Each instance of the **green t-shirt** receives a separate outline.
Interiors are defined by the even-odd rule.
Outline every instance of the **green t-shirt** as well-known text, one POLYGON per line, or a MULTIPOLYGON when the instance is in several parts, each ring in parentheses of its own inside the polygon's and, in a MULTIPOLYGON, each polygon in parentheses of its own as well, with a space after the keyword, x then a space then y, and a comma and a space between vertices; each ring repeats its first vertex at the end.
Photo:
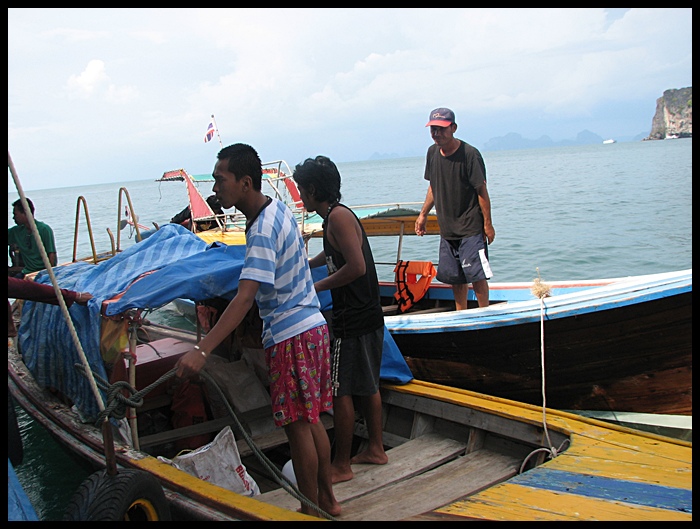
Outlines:
MULTIPOLYGON (((25 274, 45 269, 44 263, 31 231, 23 225, 17 225, 8 229, 8 246, 15 245, 19 252, 24 264, 22 272, 25 274)), ((35 219, 36 227, 42 241, 47 254, 56 253, 55 241, 53 232, 50 226, 42 222, 35 219)))

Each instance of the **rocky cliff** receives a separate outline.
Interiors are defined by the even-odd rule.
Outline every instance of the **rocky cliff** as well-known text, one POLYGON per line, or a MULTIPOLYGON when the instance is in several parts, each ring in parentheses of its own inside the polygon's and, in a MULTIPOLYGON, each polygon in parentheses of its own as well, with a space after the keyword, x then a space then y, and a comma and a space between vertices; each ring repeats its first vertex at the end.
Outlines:
POLYGON ((678 89, 671 89, 664 91, 663 96, 657 99, 656 111, 652 121, 652 127, 650 135, 646 139, 650 140, 663 139, 670 137, 692 137, 692 87, 678 89))

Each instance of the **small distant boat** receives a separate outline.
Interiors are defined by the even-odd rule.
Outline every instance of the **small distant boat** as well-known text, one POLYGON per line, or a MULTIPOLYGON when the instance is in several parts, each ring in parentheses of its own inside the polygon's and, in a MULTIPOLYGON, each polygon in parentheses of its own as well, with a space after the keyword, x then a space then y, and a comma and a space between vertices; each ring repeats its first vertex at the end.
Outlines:
POLYGON ((678 139, 679 137, 679 135, 675 134, 667 134, 665 137, 665 139, 678 139))
POLYGON ((616 140, 612 139, 607 139, 603 141, 603 144, 611 144, 616 143, 616 140))

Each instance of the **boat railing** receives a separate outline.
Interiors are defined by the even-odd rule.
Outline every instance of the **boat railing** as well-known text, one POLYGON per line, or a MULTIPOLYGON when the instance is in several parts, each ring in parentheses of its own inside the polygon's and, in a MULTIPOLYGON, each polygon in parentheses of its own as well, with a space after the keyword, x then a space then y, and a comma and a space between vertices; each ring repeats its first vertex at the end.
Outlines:
POLYGON ((122 201, 122 197, 125 196, 128 204, 129 211, 133 220, 133 225, 136 235, 136 242, 141 242, 142 238, 139 225, 137 220, 138 218, 133 207, 128 190, 124 187, 120 187, 119 192, 118 200, 117 223, 117 240, 115 253, 121 251, 120 243, 121 233, 120 225, 121 221, 122 201))
POLYGON ((77 262, 77 251, 81 205, 85 212, 88 234, 90 241, 93 259, 93 263, 98 263, 98 258, 95 246, 93 233, 87 203, 83 196, 79 196, 77 200, 76 209, 75 223, 74 240, 72 261, 77 262))
MULTIPOLYGON (((118 205, 117 232, 116 245, 115 238, 109 227, 106 230, 110 239, 111 251, 99 254, 99 256, 96 250, 94 236, 87 202, 83 195, 77 198, 74 237, 72 262, 78 261, 77 253, 78 249, 78 239, 81 213, 81 209, 84 210, 86 225, 91 248, 91 252, 92 258, 84 259, 87 261, 91 260, 93 264, 103 261, 112 257, 121 251, 120 243, 121 227, 122 219, 120 218, 122 209, 122 197, 125 196, 128 204, 129 210, 132 214, 132 218, 136 219, 128 190, 124 186, 119 189, 118 205)), ((136 232, 137 241, 141 241, 142 239, 138 223, 134 221, 134 228, 136 232)))

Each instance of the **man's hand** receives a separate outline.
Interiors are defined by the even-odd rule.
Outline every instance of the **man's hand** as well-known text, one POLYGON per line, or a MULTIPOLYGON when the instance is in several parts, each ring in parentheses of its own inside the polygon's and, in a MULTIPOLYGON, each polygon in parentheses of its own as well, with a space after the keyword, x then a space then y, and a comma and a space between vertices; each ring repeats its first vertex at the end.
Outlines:
POLYGON ((495 237, 495 230, 492 225, 490 226, 485 226, 484 231, 484 239, 489 245, 494 241, 495 237))
POLYGON ((203 355, 201 350, 192 349, 179 359, 176 365, 177 370, 175 375, 180 378, 191 378, 197 375, 206 364, 206 356, 203 355))
POLYGON ((415 224, 415 231, 416 235, 423 236, 426 232, 426 217, 422 214, 417 217, 415 224))

